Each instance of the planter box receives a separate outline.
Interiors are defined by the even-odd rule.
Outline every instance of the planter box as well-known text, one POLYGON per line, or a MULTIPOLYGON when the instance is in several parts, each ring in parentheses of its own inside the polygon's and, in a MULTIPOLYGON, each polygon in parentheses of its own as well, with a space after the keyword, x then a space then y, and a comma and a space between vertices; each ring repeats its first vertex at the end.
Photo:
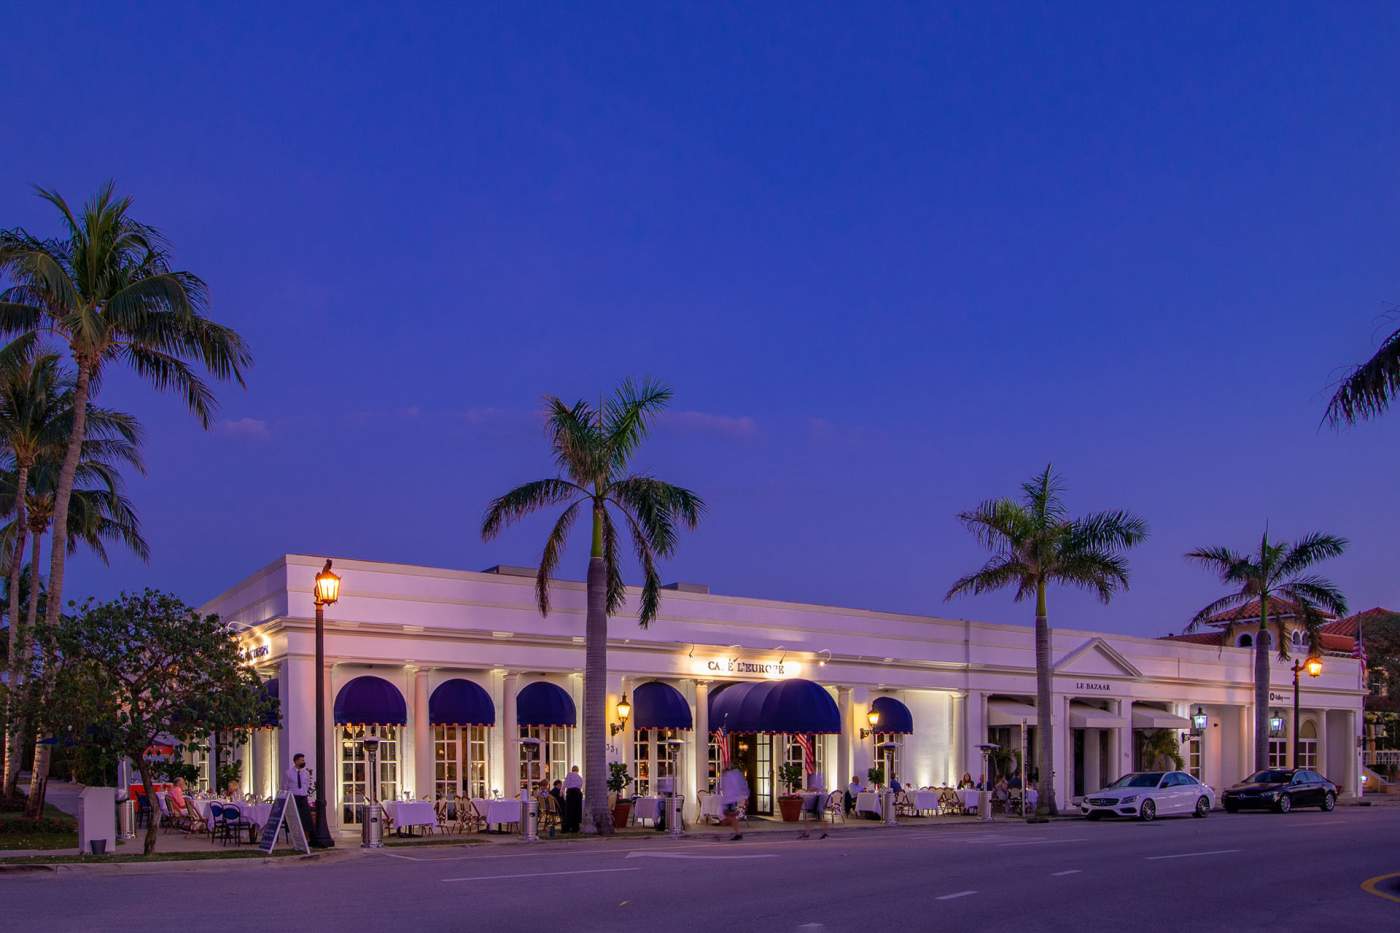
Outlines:
POLYGON ((778 801, 781 814, 784 822, 799 822, 803 800, 801 796, 781 796, 778 801))
POLYGON ((613 820, 615 829, 625 829, 629 823, 632 806, 631 801, 618 801, 613 808, 613 820))

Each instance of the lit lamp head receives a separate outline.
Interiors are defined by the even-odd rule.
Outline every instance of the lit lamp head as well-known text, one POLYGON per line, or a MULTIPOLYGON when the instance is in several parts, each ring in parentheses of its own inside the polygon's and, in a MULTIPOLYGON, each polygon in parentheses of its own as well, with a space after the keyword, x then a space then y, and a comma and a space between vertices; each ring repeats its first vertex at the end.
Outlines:
POLYGON ((1276 714, 1271 714, 1268 721, 1269 729, 1270 734, 1274 736, 1282 735, 1283 731, 1283 716, 1276 714))
POLYGON ((1205 731, 1208 723, 1208 718, 1206 713, 1202 707, 1199 706, 1191 718, 1193 734, 1200 735, 1205 731))
POLYGON ((615 707, 616 714, 619 721, 610 725, 611 734, 615 735, 625 729, 627 721, 630 716, 632 708, 625 692, 615 707))
POLYGON ((880 718, 880 714, 878 710, 872 707, 867 713, 866 717, 870 728, 861 730, 861 738, 863 739, 873 733, 878 725, 880 718))
POLYGON ((328 559, 325 563, 323 570, 316 575, 313 592, 317 607, 327 606, 333 604, 338 600, 338 596, 341 578, 331 571, 332 561, 328 559))
POLYGON ((1322 670, 1322 658, 1316 655, 1310 655, 1303 665, 1309 676, 1314 677, 1318 677, 1322 670))

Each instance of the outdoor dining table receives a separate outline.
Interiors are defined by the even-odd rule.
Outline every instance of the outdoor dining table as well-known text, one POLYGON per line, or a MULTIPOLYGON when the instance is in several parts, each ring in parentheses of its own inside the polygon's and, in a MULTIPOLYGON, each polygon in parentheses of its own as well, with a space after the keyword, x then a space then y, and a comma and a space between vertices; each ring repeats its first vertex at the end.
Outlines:
POLYGON ((967 788, 957 790, 957 794, 964 810, 976 810, 979 806, 979 798, 980 792, 976 789, 967 788))
POLYGON ((393 822, 395 832, 415 826, 433 827, 437 825, 436 813, 432 802, 423 800, 413 801, 383 801, 383 807, 385 812, 393 822))
POLYGON ((941 792, 934 790, 917 790, 910 793, 910 801, 913 808, 916 812, 938 810, 940 803, 941 792))
POLYGON ((717 821, 723 819, 723 802, 718 794, 700 794, 700 820, 709 818, 717 821))
POLYGON ((488 828, 494 826, 500 827, 509 824, 519 824, 521 817, 521 802, 516 799, 496 799, 474 798, 473 803, 488 828))
POLYGON ((855 804, 855 810, 858 812, 866 812, 881 815, 882 811, 880 799, 880 794, 877 792, 861 792, 856 795, 855 804))
POLYGON ((236 806, 241 819, 259 828, 263 827, 270 818, 274 804, 268 803, 190 798, 192 804, 200 816, 208 823, 210 819, 210 803, 217 803, 223 807, 236 806))
POLYGON ((640 796, 634 799, 633 820, 637 822, 644 820, 650 820, 654 823, 660 820, 661 814, 661 798, 653 796, 640 796))

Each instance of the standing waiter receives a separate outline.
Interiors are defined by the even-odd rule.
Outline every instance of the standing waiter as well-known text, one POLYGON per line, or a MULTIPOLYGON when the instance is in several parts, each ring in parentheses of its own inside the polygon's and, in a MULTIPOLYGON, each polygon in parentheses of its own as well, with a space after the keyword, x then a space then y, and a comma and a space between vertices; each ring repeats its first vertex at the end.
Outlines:
POLYGON ((312 831, 310 809, 308 798, 311 780, 311 772, 306 767, 304 754, 296 753, 293 757, 293 766, 286 771, 284 778, 284 791, 291 794, 307 839, 312 839, 312 831))

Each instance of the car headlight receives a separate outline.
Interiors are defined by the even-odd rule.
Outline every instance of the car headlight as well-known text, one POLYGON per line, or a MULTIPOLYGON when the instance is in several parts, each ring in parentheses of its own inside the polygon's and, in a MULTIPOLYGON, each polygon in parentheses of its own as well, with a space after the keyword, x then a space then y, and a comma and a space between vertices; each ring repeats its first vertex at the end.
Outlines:
POLYGON ((1265 794, 1266 798, 1271 800, 1275 800, 1279 799, 1280 795, 1280 791, 1272 791, 1265 794))
POLYGON ((1127 795, 1119 798, 1118 803, 1121 804, 1125 804, 1133 802, 1137 799, 1137 795, 1127 795))

